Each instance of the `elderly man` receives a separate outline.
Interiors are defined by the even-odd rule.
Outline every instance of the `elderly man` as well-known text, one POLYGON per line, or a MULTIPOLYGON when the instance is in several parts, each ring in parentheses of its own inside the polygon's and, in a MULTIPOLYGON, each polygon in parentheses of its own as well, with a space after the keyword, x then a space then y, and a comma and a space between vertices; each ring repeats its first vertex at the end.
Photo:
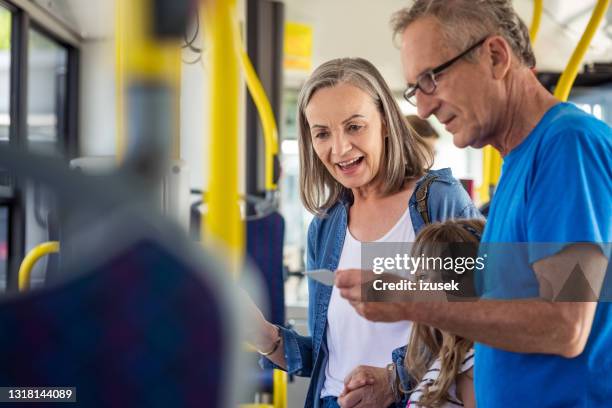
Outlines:
MULTIPOLYGON (((608 243, 612 241, 612 131, 606 124, 568 104, 559 102, 541 86, 534 74, 535 60, 526 28, 513 9, 509 0, 417 0, 412 7, 399 11, 393 18, 394 31, 401 37, 401 52, 404 75, 408 85, 404 96, 418 108, 419 117, 434 115, 452 135, 457 146, 479 148, 492 144, 504 157, 504 166, 482 241, 488 243, 558 243, 530 253, 524 266, 543 287, 548 286, 549 297, 542 290, 529 300, 517 301, 486 299, 469 303, 365 302, 362 297, 363 274, 348 270, 337 272, 336 284, 360 314, 373 321, 412 320, 452 332, 476 342, 475 379, 476 400, 479 407, 522 406, 555 407, 609 406, 612 396, 612 312, 609 302, 554 302, 560 276, 567 276, 578 263, 589 282, 602 282, 610 254, 608 243)), ((485 270, 492 278, 500 271, 485 270)))

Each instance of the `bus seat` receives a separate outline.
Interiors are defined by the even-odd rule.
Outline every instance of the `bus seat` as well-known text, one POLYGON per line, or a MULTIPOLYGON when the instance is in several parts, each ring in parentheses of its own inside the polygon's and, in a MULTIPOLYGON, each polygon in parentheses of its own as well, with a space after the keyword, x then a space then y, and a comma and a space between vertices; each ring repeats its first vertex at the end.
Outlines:
POLYGON ((219 292, 206 279, 206 264, 198 271, 153 240, 141 240, 100 265, 60 283, 0 301, 0 359, 2 363, 0 382, 1 386, 75 386, 78 405, 93 407, 122 406, 163 407, 174 406, 189 407, 226 407, 228 402, 223 393, 231 365, 225 359, 232 350, 229 336, 233 335, 224 319, 219 292))
POLYGON ((285 226, 283 217, 278 212, 274 211, 264 216, 247 220, 246 228, 247 232, 246 242, 247 254, 260 271, 264 282, 265 296, 269 301, 269 308, 265 314, 266 319, 274 324, 285 325, 284 279, 283 258, 284 232, 285 226))
MULTIPOLYGON (((274 324, 285 325, 284 273, 283 260, 284 232, 285 226, 283 217, 276 211, 272 211, 262 216, 247 218, 246 229, 246 243, 247 253, 249 257, 257 267, 263 279, 264 295, 268 302, 269 308, 263 309, 266 319, 274 324)), ((264 393, 285 395, 286 390, 277 390, 276 387, 286 387, 286 384, 280 384, 275 381, 273 370, 259 371, 254 377, 257 389, 264 393)))

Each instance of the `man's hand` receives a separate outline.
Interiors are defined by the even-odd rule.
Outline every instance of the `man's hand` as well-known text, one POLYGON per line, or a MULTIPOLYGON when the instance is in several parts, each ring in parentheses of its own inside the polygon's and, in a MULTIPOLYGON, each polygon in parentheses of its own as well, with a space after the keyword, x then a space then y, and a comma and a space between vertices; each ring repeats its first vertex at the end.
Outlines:
POLYGON ((374 276, 369 276, 368 272, 358 269, 348 269, 344 270, 338 270, 335 274, 335 284, 340 291, 340 294, 352 304, 361 302, 362 298, 362 282, 368 282, 372 280, 374 276))
POLYGON ((390 384, 386 368, 373 367, 369 366, 358 366, 349 374, 345 380, 345 388, 338 398, 338 404, 343 408, 382 408, 390 406, 394 401, 390 384))
POLYGON ((340 295, 349 301, 358 314, 371 321, 386 322, 393 322, 407 320, 405 312, 412 307, 409 301, 396 302, 382 298, 374 302, 363 301, 362 293, 371 293, 372 281, 376 279, 383 279, 389 282, 389 275, 382 276, 373 274, 373 272, 356 269, 349 269, 347 270, 338 270, 336 273, 335 284, 340 291, 340 295))

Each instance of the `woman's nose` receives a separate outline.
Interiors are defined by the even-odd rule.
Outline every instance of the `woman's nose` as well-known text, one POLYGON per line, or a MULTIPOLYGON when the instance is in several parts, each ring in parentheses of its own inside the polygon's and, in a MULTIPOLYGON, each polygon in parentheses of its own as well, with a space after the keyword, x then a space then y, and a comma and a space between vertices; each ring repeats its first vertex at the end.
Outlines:
POLYGON ((333 136, 332 147, 332 154, 340 157, 342 156, 352 149, 352 145, 348 139, 348 137, 343 133, 333 136))

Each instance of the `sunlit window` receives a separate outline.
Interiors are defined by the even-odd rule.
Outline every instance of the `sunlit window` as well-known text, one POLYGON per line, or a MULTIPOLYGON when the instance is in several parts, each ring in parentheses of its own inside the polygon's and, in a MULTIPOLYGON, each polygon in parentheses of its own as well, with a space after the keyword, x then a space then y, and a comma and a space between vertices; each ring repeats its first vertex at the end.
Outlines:
POLYGON ((7 9, 0 7, 0 142, 8 142, 9 138, 10 116, 10 73, 11 51, 11 14, 7 9))
POLYGON ((593 107, 593 115, 599 119, 602 120, 603 118, 602 110, 602 106, 599 104, 595 104, 593 107))
MULTIPOLYGON (((9 140, 10 116, 10 96, 11 44, 11 12, 0 6, 0 143, 7 143, 9 140)), ((0 206, 0 292, 6 289, 7 276, 8 242, 8 208, 5 206, 0 206)), ((0 173, 0 184, 4 184, 4 174, 0 173)))
POLYGON ((63 136, 65 112, 67 59, 68 55, 65 48, 40 32, 33 29, 29 32, 28 69, 28 112, 27 116, 28 132, 28 144, 31 149, 47 153, 53 153, 58 151, 58 142, 63 136))
POLYGON ((573 103, 578 107, 586 112, 607 123, 612 126, 612 82, 591 87, 579 86, 573 88, 569 97, 569 101, 573 103))

